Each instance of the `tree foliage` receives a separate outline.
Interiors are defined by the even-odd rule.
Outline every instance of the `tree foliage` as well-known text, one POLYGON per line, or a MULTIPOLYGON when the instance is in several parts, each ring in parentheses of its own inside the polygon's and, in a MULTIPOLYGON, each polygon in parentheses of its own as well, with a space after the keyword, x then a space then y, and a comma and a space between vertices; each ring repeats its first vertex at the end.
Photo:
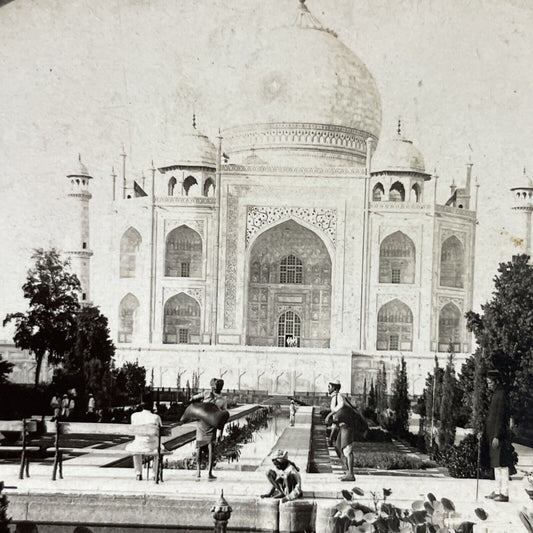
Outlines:
POLYGON ((440 422, 439 427, 439 443, 441 448, 446 449, 454 444, 456 429, 456 419, 455 402, 454 400, 457 395, 457 387, 453 359, 454 355, 452 350, 450 350, 448 360, 443 374, 439 418, 440 422))
POLYGON ((467 326, 474 333, 485 364, 500 371, 504 387, 509 393, 511 413, 515 419, 520 420, 530 411, 533 404, 532 392, 533 386, 533 267, 528 264, 529 257, 525 255, 513 256, 512 261, 500 264, 494 282, 494 291, 491 299, 482 307, 482 314, 471 312, 467 313, 467 326))
POLYGON ((116 391, 124 394, 129 402, 135 403, 140 402, 145 391, 146 387, 146 369, 138 364, 138 362, 131 363, 127 361, 121 368, 115 369, 114 374, 116 391))
POLYGON ((397 434, 401 435, 407 433, 409 428, 409 422, 410 402, 408 392, 408 382, 406 362, 403 356, 402 356, 400 364, 397 366, 393 386, 391 401, 391 408, 394 412, 392 424, 392 428, 397 434))
POLYGON ((0 533, 9 533, 10 531, 9 524, 11 520, 8 517, 7 513, 8 505, 8 501, 6 496, 3 492, 4 486, 4 482, 0 480, 0 533))
POLYGON ((76 316, 74 327, 71 331, 70 336, 69 348, 64 357, 62 368, 63 373, 70 377, 75 385, 81 402, 85 405, 85 401, 89 393, 93 393, 100 405, 107 405, 109 397, 115 347, 109 336, 108 320, 96 306, 86 305, 79 310, 76 316))
POLYGON ((43 360, 47 354, 49 363, 58 364, 69 347, 70 339, 70 333, 74 325, 76 313, 79 308, 78 294, 81 288, 78 278, 68 270, 69 263, 61 258, 57 250, 53 249, 49 250, 37 249, 32 256, 35 264, 28 272, 26 280, 22 287, 24 296, 29 302, 29 309, 24 313, 20 312, 7 314, 3 322, 4 327, 9 322, 15 323, 15 333, 13 339, 17 347, 28 350, 35 356, 36 364, 35 383, 38 384, 43 360))
POLYGON ((3 359, 1 355, 0 356, 0 386, 4 384, 8 381, 8 376, 11 372, 13 368, 14 365, 10 362, 6 360, 3 359))

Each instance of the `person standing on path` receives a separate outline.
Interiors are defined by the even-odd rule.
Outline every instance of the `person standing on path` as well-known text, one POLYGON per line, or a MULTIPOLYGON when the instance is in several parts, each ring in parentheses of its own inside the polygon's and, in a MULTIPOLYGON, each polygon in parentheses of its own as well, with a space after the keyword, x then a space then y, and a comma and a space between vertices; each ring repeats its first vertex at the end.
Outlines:
POLYGON ((290 426, 294 426, 295 424, 296 405, 294 401, 295 400, 291 400, 289 406, 289 416, 290 426))
POLYGON ((328 441, 329 446, 333 446, 334 444, 339 430, 338 425, 333 422, 333 415, 343 407, 346 403, 344 398, 340 392, 341 384, 339 380, 335 380, 328 383, 328 394, 331 398, 330 405, 330 411, 325 420, 326 426, 332 424, 328 441))
POLYGON ((53 414, 52 421, 57 420, 60 414, 60 396, 56 393, 55 392, 51 400, 50 405, 53 414))
POLYGON ((61 416, 64 420, 68 418, 70 413, 69 408, 70 402, 69 398, 67 394, 63 394, 63 396, 61 402, 61 416))
MULTIPOLYGON (((197 423, 196 437, 197 457, 197 472, 196 476, 199 480, 201 476, 201 462, 203 453, 207 448, 208 458, 208 462, 207 466, 208 474, 208 480, 212 481, 217 478, 212 472, 214 460, 214 444, 216 440, 221 440, 223 428, 219 429, 218 438, 217 437, 217 428, 200 419, 197 423)), ((210 382, 211 390, 194 396, 191 401, 200 400, 204 403, 212 403, 221 409, 225 409, 227 405, 226 399, 222 396, 221 392, 224 382, 222 379, 213 378, 210 382)))
POLYGON ((87 405, 87 409, 86 413, 88 418, 93 419, 94 419, 96 410, 95 407, 95 400, 94 395, 90 392, 87 405))
POLYGON ((489 447, 490 465, 494 470, 494 475, 497 489, 485 497, 497 502, 509 502, 509 467, 513 467, 512 460, 512 453, 509 453, 510 443, 510 420, 506 392, 503 386, 500 374, 498 370, 490 370, 487 375, 488 388, 492 391, 492 396, 485 423, 485 435, 489 447))

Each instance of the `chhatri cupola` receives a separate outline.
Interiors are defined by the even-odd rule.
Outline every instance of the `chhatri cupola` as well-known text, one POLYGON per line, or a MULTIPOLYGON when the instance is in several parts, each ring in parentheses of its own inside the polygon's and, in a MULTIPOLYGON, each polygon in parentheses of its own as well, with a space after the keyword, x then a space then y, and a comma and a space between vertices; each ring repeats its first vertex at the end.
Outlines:
POLYGON ((364 166, 367 139, 371 138, 377 143, 381 127, 381 105, 379 92, 375 80, 361 59, 340 40, 334 32, 328 29, 311 13, 304 0, 299 0, 296 14, 292 22, 269 33, 258 50, 252 53, 244 69, 246 75, 241 84, 241 96, 232 108, 231 118, 223 132, 225 152, 229 154, 231 162, 243 162, 253 149, 256 155, 270 164, 285 164, 291 162, 312 164, 311 158, 321 156, 321 164, 364 166))
POLYGON ((407 138, 402 133, 402 123, 398 121, 397 134, 392 137, 380 140, 377 149, 372 158, 371 167, 372 201, 408 201, 417 203, 422 201, 424 190, 424 182, 432 177, 426 172, 424 158, 419 149, 407 138))

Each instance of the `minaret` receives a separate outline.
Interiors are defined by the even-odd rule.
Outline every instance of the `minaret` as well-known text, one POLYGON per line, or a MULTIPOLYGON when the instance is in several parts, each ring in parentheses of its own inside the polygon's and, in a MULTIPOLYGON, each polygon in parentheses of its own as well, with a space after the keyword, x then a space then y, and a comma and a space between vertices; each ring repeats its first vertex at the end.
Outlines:
POLYGON ((533 183, 526 173, 525 167, 523 174, 510 190, 512 191, 514 199, 514 204, 512 209, 523 213, 523 223, 525 226, 525 234, 523 247, 524 251, 527 255, 531 256, 531 217, 533 210, 533 183))
POLYGON ((79 156, 79 172, 67 176, 71 184, 71 188, 68 195, 73 222, 68 230, 68 247, 66 252, 70 259, 73 272, 78 276, 81 284, 81 303, 88 303, 90 300, 90 259, 93 254, 89 246, 89 201, 92 196, 89 190, 89 183, 92 178, 84 164, 81 161, 81 156, 79 156))

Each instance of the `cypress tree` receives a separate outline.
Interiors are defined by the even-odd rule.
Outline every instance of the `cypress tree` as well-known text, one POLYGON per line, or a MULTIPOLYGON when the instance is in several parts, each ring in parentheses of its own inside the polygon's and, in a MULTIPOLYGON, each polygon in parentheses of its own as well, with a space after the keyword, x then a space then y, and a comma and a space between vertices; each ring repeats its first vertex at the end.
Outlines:
POLYGON ((456 430, 454 408, 454 397, 456 393, 456 381, 453 360, 454 352, 450 349, 449 355, 442 382, 439 420, 440 418, 439 431, 439 447, 444 449, 454 444, 456 430))
POLYGON ((393 386, 391 401, 391 408, 394 412, 393 424, 393 428, 397 435, 402 435, 408 433, 409 423, 410 402, 408 394, 408 386, 406 364, 404 357, 402 356, 400 364, 397 366, 393 386))

